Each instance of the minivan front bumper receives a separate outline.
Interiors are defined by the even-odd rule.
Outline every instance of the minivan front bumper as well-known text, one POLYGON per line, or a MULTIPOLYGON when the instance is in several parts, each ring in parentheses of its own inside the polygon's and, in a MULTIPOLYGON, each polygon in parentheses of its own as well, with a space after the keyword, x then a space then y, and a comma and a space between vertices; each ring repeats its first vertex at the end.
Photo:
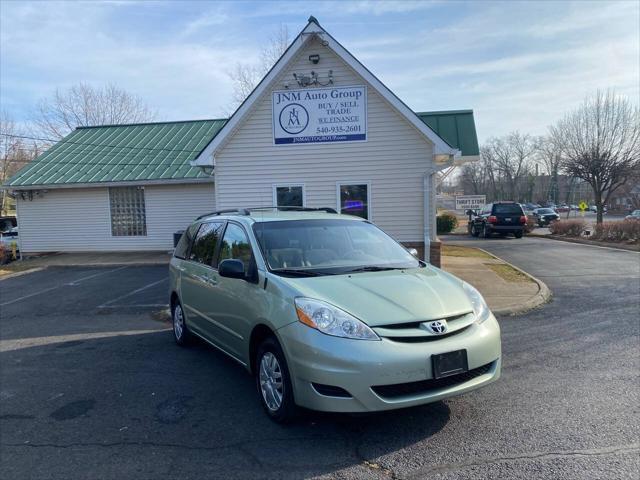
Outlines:
POLYGON ((338 412, 364 412, 386 410, 408 407, 433 402, 468 392, 489 384, 499 378, 501 369, 500 327, 492 314, 483 324, 474 324, 460 333, 435 341, 412 343, 399 342, 384 338, 378 341, 353 340, 326 335, 299 322, 292 323, 278 330, 290 370, 296 403, 301 406, 316 410, 338 412), (469 372, 456 377, 434 380, 431 365, 431 355, 454 351, 466 348, 469 372), (349 396, 335 396, 341 392, 347 391, 349 396))

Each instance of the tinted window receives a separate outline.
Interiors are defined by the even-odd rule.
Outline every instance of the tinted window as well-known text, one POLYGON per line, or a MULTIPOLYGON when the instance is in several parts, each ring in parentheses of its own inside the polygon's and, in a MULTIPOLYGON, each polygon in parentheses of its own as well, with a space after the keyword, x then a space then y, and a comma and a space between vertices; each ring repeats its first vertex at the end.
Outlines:
POLYGON ((196 224, 190 226, 183 234, 174 251, 174 256, 182 259, 186 259, 194 236, 196 231, 197 231, 198 225, 196 224))
POLYGON ((519 215, 523 215, 523 211, 519 204, 494 204, 493 214, 506 214, 519 215))
POLYGON ((300 185, 296 186, 276 186, 276 206, 281 207, 303 207, 303 186, 300 185))
POLYGON ((553 214, 556 212, 551 209, 547 208, 537 209, 537 213, 542 214, 553 214))
POLYGON ((346 214, 358 216, 367 219, 369 218, 368 191, 368 184, 358 184, 356 185, 340 185, 340 212, 346 214))
POLYGON ((218 222, 214 223, 205 223, 200 226, 191 250, 189 259, 210 266, 216 266, 213 261, 216 249, 220 236, 222 230, 223 224, 218 222))
POLYGON ((244 230, 239 226, 233 223, 229 223, 226 230, 220 247, 219 262, 226 259, 237 259, 243 261, 245 268, 245 272, 249 272, 252 261, 252 253, 249 241, 244 230))

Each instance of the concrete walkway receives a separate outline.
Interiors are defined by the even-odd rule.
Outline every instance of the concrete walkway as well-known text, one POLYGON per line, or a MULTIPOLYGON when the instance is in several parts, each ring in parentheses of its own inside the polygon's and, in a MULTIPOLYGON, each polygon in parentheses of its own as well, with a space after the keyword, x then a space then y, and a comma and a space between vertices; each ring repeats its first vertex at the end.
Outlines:
POLYGON ((507 315, 522 313, 545 303, 549 300, 551 293, 546 285, 541 281, 512 265, 479 249, 470 249, 485 253, 488 256, 450 256, 445 253, 442 257, 442 268, 471 284, 481 292, 494 314, 507 315))

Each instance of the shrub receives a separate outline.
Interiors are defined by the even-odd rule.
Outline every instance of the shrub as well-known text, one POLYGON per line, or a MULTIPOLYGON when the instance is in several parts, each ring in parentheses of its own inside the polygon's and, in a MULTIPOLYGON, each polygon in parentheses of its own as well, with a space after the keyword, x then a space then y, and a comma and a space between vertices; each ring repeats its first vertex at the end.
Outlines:
POLYGON ((558 220, 553 222, 549 225, 549 229, 551 234, 558 235, 563 235, 573 237, 580 237, 585 229, 585 221, 582 219, 568 219, 566 220, 558 220))
POLYGON ((443 212, 442 214, 437 216, 436 220, 437 226, 437 234, 446 234, 452 232, 458 225, 458 220, 456 216, 452 214, 447 212, 443 212))
POLYGON ((621 221, 616 221, 606 222, 595 226, 592 238, 605 241, 622 242, 638 242, 640 239, 640 222, 635 220, 623 220, 621 221))
POLYGON ((8 259, 10 254, 7 250, 4 244, 0 244, 0 265, 2 265, 8 262, 8 259))

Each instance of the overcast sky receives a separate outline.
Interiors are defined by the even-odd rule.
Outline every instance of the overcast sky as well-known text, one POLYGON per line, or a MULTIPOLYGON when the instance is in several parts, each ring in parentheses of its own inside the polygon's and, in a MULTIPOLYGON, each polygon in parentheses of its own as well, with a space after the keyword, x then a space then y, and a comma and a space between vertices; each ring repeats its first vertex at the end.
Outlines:
POLYGON ((67 87, 80 81, 98 86, 111 82, 143 98, 165 120, 216 118, 223 116, 229 105, 232 88, 228 73, 235 63, 257 61, 262 42, 284 23, 295 37, 311 15, 415 111, 473 108, 480 140, 518 130, 535 134, 544 134, 546 127, 596 89, 611 87, 639 102, 640 9, 638 0, 623 1, 533 2, 372 1, 338 2, 165 2, 137 1, 73 2, 16 2, 0 0, 0 89, 2 109, 19 122, 28 122, 38 99, 51 94, 56 87, 67 87))

